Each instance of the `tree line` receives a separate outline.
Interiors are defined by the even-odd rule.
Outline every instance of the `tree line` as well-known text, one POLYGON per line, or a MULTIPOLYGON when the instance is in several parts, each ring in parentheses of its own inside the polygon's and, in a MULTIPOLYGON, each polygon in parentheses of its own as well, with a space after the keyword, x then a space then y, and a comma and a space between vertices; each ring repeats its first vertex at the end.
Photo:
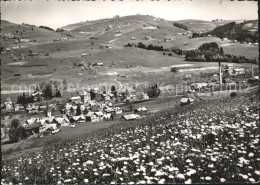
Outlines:
POLYGON ((173 23, 173 25, 179 28, 186 30, 188 29, 187 26, 184 25, 180 23, 173 23))
MULTIPOLYGON (((160 46, 149 44, 147 47, 144 43, 140 42, 137 45, 132 43, 129 43, 124 46, 127 47, 135 47, 148 50, 160 51, 164 51, 173 52, 178 55, 182 55, 183 54, 183 50, 181 49, 176 48, 170 49, 162 47, 164 46, 160 46)), ((167 55, 172 56, 172 54, 170 53, 167 55)), ((166 55, 165 52, 162 54, 166 55)))
POLYGON ((217 27, 211 31, 203 33, 193 33, 191 38, 206 37, 209 35, 215 36, 221 38, 219 39, 227 38, 234 41, 235 40, 236 40, 241 43, 245 42, 249 43, 250 42, 254 42, 252 43, 258 42, 258 32, 252 33, 249 32, 249 31, 242 28, 245 24, 252 22, 250 21, 245 21, 244 23, 236 24, 235 22, 231 22, 221 26, 217 27))
POLYGON ((249 59, 243 56, 237 56, 228 54, 224 54, 223 48, 218 46, 218 44, 214 42, 209 42, 211 43, 204 43, 195 50, 190 50, 186 52, 185 59, 187 61, 205 61, 212 62, 210 61, 223 62, 243 63, 252 63, 256 64, 257 63, 256 59, 249 59))

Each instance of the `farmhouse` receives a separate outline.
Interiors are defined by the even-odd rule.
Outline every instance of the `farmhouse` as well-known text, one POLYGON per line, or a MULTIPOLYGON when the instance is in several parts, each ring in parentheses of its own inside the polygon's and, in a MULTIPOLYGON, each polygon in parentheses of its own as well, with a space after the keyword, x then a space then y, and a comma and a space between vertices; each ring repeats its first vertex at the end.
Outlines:
POLYGON ((191 89, 199 89, 207 86, 209 84, 205 83, 194 83, 190 85, 191 89))
POLYGON ((23 43, 27 43, 31 41, 30 39, 20 39, 20 42, 23 43))
POLYGON ((21 104, 15 104, 14 109, 14 111, 24 111, 25 109, 23 105, 21 104))
POLYGON ((112 46, 107 44, 101 44, 100 47, 100 49, 111 48, 112 48, 112 46))
POLYGON ((87 103, 89 99, 90 100, 91 99, 90 94, 89 92, 84 91, 80 94, 81 100, 83 103, 87 103))
POLYGON ((126 115, 122 116, 122 119, 126 120, 124 121, 129 121, 138 119, 142 118, 138 115, 136 114, 128 114, 130 115, 126 115))
POLYGON ((182 99, 181 97, 180 103, 181 107, 183 105, 190 104, 194 102, 194 99, 193 98, 189 98, 183 97, 182 99))
POLYGON ((245 69, 243 68, 235 68, 237 69, 233 69, 233 75, 236 75, 245 74, 245 69))
POLYGON ((70 100, 71 102, 76 103, 80 103, 81 101, 81 97, 79 96, 74 96, 76 97, 71 97, 70 100))
POLYGON ((83 53, 81 56, 81 57, 85 57, 89 55, 86 53, 83 53))
POLYGON ((134 111, 135 114, 144 114, 148 112, 148 109, 145 107, 138 107, 140 108, 136 108, 134 111))
POLYGON ((100 118, 93 112, 88 112, 86 116, 86 121, 96 122, 100 121, 100 118))
POLYGON ((72 122, 74 122, 81 123, 86 121, 86 117, 84 115, 80 115, 78 116, 74 116, 71 118, 72 122))
POLYGON ((5 110, 12 110, 13 109, 13 105, 12 102, 5 102, 4 107, 5 110))
POLYGON ((14 73, 14 75, 12 76, 16 77, 20 77, 22 75, 19 73, 14 73))
POLYGON ((95 62, 93 65, 93 67, 102 67, 103 66, 103 62, 95 62))
POLYGON ((28 53, 28 56, 34 57, 39 56, 39 53, 28 53))
POLYGON ((25 137, 30 137, 28 136, 34 135, 40 132, 40 130, 41 124, 38 122, 33 123, 28 125, 25 125, 21 128, 23 128, 23 133, 25 137))

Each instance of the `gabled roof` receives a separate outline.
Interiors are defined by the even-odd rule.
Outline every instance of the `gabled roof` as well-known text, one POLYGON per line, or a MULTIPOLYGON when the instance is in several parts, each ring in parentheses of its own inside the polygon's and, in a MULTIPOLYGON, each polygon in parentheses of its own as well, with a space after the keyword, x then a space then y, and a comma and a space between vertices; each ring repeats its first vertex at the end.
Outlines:
POLYGON ((35 123, 23 126, 24 129, 27 130, 38 128, 41 126, 41 123, 37 122, 38 123, 35 123))
POLYGON ((101 112, 94 112, 95 115, 99 116, 103 116, 103 113, 101 112))
POLYGON ((136 109, 138 112, 145 111, 149 110, 145 107, 140 107, 136 109))
POLYGON ((136 114, 130 114, 128 115, 124 115, 123 118, 127 120, 132 120, 141 118, 140 117, 140 116, 136 114))
POLYGON ((94 112, 88 112, 86 115, 86 117, 92 117, 94 114, 94 112))

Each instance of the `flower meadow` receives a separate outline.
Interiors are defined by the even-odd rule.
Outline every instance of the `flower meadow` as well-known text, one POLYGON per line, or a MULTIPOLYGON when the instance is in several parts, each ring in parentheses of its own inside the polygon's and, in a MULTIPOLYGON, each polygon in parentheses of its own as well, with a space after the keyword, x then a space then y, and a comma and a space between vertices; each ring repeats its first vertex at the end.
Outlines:
POLYGON ((259 182, 260 176, 259 135, 259 124, 258 94, 251 94, 247 96, 243 95, 233 98, 224 98, 220 100, 202 101, 189 106, 179 107, 137 121, 127 122, 95 132, 90 135, 64 141, 45 148, 40 152, 33 153, 21 158, 10 160, 2 161, 2 184, 17 183, 30 184, 78 184, 97 183, 116 184, 120 183, 135 184, 197 183, 205 183, 246 182, 255 183, 259 182))

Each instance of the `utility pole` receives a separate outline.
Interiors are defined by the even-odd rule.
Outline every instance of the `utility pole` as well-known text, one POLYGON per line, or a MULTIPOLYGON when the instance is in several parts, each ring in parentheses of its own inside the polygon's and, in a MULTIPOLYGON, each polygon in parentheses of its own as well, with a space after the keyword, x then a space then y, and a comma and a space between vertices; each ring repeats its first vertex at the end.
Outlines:
POLYGON ((254 79, 254 74, 253 67, 253 63, 251 63, 251 71, 252 79, 254 79))
POLYGON ((222 80, 221 67, 221 62, 219 62, 219 83, 221 90, 222 88, 222 80))

